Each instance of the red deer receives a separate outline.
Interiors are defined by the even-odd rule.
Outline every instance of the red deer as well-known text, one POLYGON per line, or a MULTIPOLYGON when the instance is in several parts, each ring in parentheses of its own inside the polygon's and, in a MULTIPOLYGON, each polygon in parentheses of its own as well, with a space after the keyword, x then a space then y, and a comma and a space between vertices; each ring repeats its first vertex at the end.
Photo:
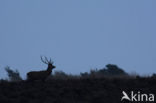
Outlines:
POLYGON ((53 63, 50 58, 49 62, 46 56, 44 61, 41 55, 41 61, 46 64, 48 64, 47 70, 37 71, 32 71, 27 73, 27 79, 31 81, 37 80, 41 80, 44 81, 50 74, 51 76, 52 71, 55 67, 53 64, 53 63))

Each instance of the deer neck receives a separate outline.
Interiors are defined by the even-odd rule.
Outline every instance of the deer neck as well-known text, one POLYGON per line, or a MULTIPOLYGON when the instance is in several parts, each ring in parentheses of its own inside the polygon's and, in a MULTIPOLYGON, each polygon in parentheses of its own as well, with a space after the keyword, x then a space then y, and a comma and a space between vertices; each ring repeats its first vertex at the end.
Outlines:
POLYGON ((52 71, 52 69, 51 68, 47 68, 47 71, 50 75, 52 71))

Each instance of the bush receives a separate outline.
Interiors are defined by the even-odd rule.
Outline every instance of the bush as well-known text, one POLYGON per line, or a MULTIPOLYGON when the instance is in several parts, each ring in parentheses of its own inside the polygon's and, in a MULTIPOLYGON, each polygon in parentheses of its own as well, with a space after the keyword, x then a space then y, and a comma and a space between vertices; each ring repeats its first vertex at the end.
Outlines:
POLYGON ((64 79, 68 77, 68 74, 64 73, 66 72, 60 71, 55 71, 55 72, 53 76, 55 78, 60 79, 64 79))
POLYGON ((99 69, 94 69, 90 70, 90 73, 84 72, 86 73, 81 73, 81 75, 80 73, 81 77, 94 77, 98 78, 103 77, 114 77, 118 76, 116 77, 121 76, 128 76, 128 73, 127 73, 116 65, 112 64, 108 64, 107 66, 106 64, 106 67, 102 69, 97 70, 99 69))
POLYGON ((20 76, 20 74, 17 69, 15 72, 14 70, 10 69, 11 68, 7 66, 6 68, 5 66, 5 69, 8 75, 10 81, 21 81, 22 79, 20 76))
POLYGON ((120 75, 127 75, 127 73, 116 65, 112 64, 108 64, 107 66, 106 64, 106 71, 108 75, 113 75, 111 76, 120 75))

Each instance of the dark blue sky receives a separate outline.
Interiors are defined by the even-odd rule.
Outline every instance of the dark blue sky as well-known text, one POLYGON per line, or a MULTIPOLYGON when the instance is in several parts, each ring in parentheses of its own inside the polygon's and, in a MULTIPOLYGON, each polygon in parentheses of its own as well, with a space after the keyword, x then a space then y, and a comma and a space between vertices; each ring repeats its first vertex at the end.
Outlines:
POLYGON ((53 59, 57 68, 55 70, 61 70, 70 73, 76 74, 82 72, 88 71, 92 68, 103 68, 106 64, 110 63, 115 64, 129 72, 135 71, 141 74, 147 74, 151 73, 156 72, 156 25, 156 0, 0 0, 0 77, 7 77, 3 67, 7 66, 7 65, 14 69, 18 69, 23 77, 24 77, 27 72, 33 70, 41 70, 47 67, 40 60, 40 55, 44 55, 53 59))

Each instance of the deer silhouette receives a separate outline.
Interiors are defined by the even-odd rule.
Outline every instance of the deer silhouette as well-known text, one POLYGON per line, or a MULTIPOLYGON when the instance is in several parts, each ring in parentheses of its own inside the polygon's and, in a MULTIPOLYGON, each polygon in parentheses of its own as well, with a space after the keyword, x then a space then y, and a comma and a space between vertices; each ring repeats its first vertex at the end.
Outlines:
POLYGON ((47 70, 37 71, 32 71, 27 73, 27 79, 31 81, 38 80, 40 80, 45 81, 48 76, 51 75, 53 69, 56 68, 53 64, 53 61, 51 61, 51 57, 49 61, 46 56, 44 61, 41 55, 41 61, 46 64, 48 65, 47 70))

